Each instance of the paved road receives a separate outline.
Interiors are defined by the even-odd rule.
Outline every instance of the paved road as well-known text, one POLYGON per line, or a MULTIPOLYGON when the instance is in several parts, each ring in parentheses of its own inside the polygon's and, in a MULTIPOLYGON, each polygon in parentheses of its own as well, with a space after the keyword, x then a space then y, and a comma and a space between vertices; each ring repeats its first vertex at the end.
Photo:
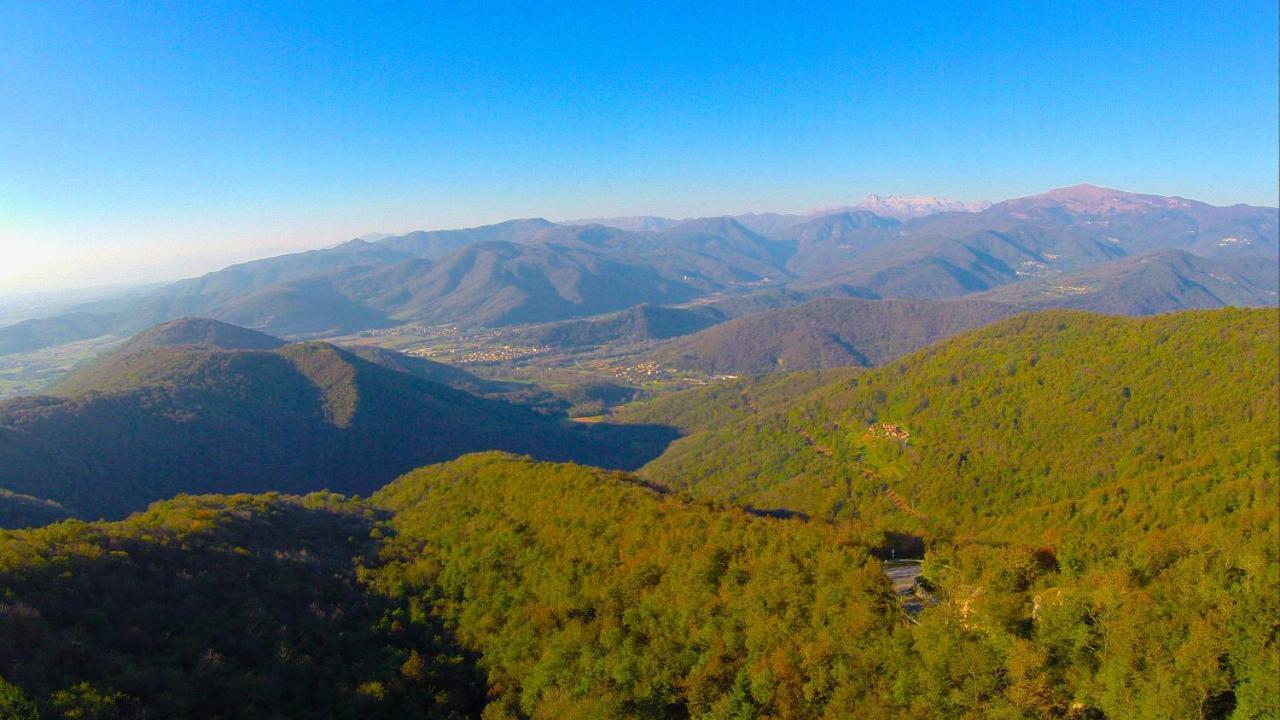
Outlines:
POLYGON ((915 593, 916 582, 921 573, 920 561, 900 561, 889 561, 885 563, 885 572, 891 581, 901 604, 907 613, 914 616, 924 607, 921 600, 915 593))

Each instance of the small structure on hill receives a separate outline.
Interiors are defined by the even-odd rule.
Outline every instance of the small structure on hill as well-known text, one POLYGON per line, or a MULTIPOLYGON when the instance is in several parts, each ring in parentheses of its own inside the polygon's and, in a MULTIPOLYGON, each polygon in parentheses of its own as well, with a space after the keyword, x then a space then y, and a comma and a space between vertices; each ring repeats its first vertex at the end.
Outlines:
POLYGON ((898 425, 889 423, 875 423, 868 430, 871 436, 875 438, 894 440, 900 442, 905 443, 910 439, 910 434, 905 429, 898 425))

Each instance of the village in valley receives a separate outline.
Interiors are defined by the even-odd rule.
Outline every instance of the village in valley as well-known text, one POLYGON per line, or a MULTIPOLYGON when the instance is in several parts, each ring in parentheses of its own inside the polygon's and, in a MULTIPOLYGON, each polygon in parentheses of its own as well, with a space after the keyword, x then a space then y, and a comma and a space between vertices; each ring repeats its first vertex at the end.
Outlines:
POLYGON ((331 340, 341 345, 377 347, 460 367, 485 379, 531 383, 572 395, 574 389, 605 384, 635 390, 628 397, 639 398, 736 378, 728 374, 710 374, 675 368, 644 356, 648 345, 603 346, 585 351, 579 348, 570 350, 526 341, 519 328, 464 328, 455 324, 435 326, 406 324, 395 327, 370 330, 331 340))

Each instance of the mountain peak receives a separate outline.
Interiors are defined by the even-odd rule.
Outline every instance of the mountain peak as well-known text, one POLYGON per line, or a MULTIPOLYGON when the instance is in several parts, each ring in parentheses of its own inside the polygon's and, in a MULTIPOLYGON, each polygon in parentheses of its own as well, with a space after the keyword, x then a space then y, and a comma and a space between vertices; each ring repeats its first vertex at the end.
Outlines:
POLYGON ((936 196, 925 196, 907 197, 890 195, 886 196, 870 194, 851 209, 858 210, 868 210, 882 217, 888 217, 903 220, 945 212, 978 212, 990 207, 991 203, 983 201, 973 201, 969 202, 936 196))
POLYGON ((698 218, 685 221, 671 228, 666 232, 677 233, 685 233, 690 232, 720 235, 728 237, 738 237, 747 236, 754 237, 758 236, 732 216, 717 216, 713 217, 698 218))
POLYGON ((1037 207, 1052 205, 1060 206, 1072 212, 1089 214, 1142 211, 1161 209, 1184 209, 1203 205, 1197 202, 1178 197, 1142 194, 1088 184, 1079 184, 1050 190, 1040 194, 1008 201, 1002 204, 1037 207))
POLYGON ((129 348, 168 346, 191 346, 214 349, 231 350, 262 350, 279 348, 285 344, 283 340, 264 333, 209 318, 186 317, 156 325, 136 335, 125 344, 129 348))
MULTIPOLYGON (((558 225, 542 217, 533 217, 529 218, 517 218, 493 224, 492 227, 514 227, 537 228, 546 228, 555 227, 558 225)), ((483 228, 489 226, 479 226, 483 228)))
POLYGON ((559 224, 570 226, 580 226, 601 225, 627 231, 639 231, 660 232, 680 224, 681 220, 651 215, 640 215, 638 216, 591 217, 564 221, 559 224))

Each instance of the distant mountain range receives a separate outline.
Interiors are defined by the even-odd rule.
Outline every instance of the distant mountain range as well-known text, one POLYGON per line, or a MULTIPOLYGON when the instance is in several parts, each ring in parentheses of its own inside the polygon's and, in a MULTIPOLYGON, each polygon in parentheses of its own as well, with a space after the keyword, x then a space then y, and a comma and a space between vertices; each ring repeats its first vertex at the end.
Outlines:
MULTIPOLYGON (((979 201, 968 202, 934 196, 908 197, 868 194, 856 205, 827 207, 800 214, 774 213, 748 213, 731 217, 752 230, 764 234, 771 234, 818 217, 852 211, 868 211, 885 218, 904 220, 945 212, 979 212, 991 206, 991 202, 979 201)), ((561 225, 586 225, 599 224, 630 231, 660 231, 668 229, 694 218, 676 219, 650 215, 599 217, 562 221, 561 225)))
POLYGON ((1233 306, 1264 306, 1277 304, 1277 264, 1264 258, 1246 257, 1207 258, 1181 250, 1159 250, 1089 266, 1074 272, 1002 286, 971 297, 1015 305, 1027 309, 1058 307, 1075 308, 1110 314, 1145 315, 1185 309, 1233 306))
POLYGON ((545 345, 561 348, 572 348, 620 343, 631 343, 672 338, 690 334, 711 326, 725 319, 724 314, 709 306, 697 308, 678 308, 641 304, 620 312, 585 319, 571 320, 531 326, 516 335, 519 341, 533 345, 545 345))
POLYGON ((886 196, 870 194, 857 204, 854 208, 867 210, 881 216, 905 220, 946 212, 980 212, 990 207, 991 203, 984 201, 974 201, 968 202, 933 196, 914 197, 886 196))
POLYGON ((976 328, 1017 313, 1019 309, 1010 305, 966 299, 940 301, 918 300, 873 300, 854 298, 824 298, 794 307, 751 314, 669 342, 648 356, 675 367, 725 374, 756 374, 780 371, 877 365, 914 351, 950 335, 976 328))
POLYGON ((376 350, 365 358, 319 341, 291 344, 263 334, 214 321, 190 319, 151 329, 70 375, 47 395, 0 401, 0 487, 9 493, 0 499, 0 515, 49 514, 55 511, 82 517, 120 517, 155 500, 183 492, 309 491, 326 488, 348 493, 367 493, 409 469, 469 452, 496 448, 551 459, 571 459, 609 467, 634 467, 644 460, 646 442, 660 448, 670 436, 607 426, 573 424, 517 404, 481 397, 459 388, 486 383, 454 368, 432 380, 432 363, 376 350))
POLYGON ((326 337, 409 322, 491 327, 553 322, 617 312, 639 305, 671 305, 791 291, 804 299, 827 295, 879 298, 948 298, 1026 284, 991 298, 1017 304, 1087 306, 1126 312, 1151 312, 1217 304, 1275 304, 1276 274, 1280 253, 1277 209, 1246 206, 1216 207, 1187 199, 1137 194, 1083 185, 981 207, 933 198, 868 197, 865 207, 804 216, 769 213, 678 221, 654 218, 572 226, 529 218, 469 229, 418 232, 244 263, 135 296, 85 304, 68 313, 0 328, 0 354, 15 353, 106 334, 126 336, 159 322, 186 316, 207 316, 294 339, 326 337), (1058 292, 1059 279, 1094 268, 1104 275, 1120 272, 1128 280, 1111 282, 1092 306, 1071 292, 1058 292), (1107 264, 1161 251, 1181 251, 1190 257, 1148 262, 1182 264, 1177 276, 1190 283, 1178 290, 1172 273, 1112 271, 1107 264))

